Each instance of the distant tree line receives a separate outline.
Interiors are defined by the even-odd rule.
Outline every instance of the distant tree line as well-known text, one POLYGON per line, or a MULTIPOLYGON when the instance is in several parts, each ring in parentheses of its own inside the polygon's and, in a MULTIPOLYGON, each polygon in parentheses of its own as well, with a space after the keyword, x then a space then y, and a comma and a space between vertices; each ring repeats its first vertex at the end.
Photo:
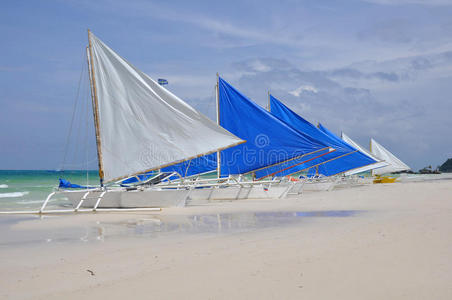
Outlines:
POLYGON ((437 166, 434 170, 431 165, 425 167, 421 169, 417 172, 414 172, 410 170, 395 172, 394 174, 406 173, 413 174, 439 174, 442 172, 448 173, 452 173, 452 158, 448 158, 441 166, 437 166))
POLYGON ((439 174, 441 173, 439 169, 439 166, 435 169, 434 170, 430 164, 429 166, 425 167, 424 168, 419 170, 419 173, 422 174, 439 174))

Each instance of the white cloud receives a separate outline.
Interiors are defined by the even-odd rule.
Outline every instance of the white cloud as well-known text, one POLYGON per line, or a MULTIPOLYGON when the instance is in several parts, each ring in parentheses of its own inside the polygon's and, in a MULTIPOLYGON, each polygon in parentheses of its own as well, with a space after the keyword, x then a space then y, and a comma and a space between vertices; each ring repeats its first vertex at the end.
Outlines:
POLYGON ((157 19, 189 24, 196 26, 201 29, 215 34, 221 34, 250 41, 284 45, 293 47, 300 44, 300 36, 286 30, 282 31, 276 30, 270 26, 251 27, 249 23, 233 22, 226 20, 224 16, 213 18, 197 12, 193 12, 181 9, 174 9, 174 7, 169 8, 161 3, 151 3, 144 1, 115 2, 115 1, 106 0, 104 1, 97 1, 94 3, 91 1, 81 1, 76 5, 82 5, 89 9, 105 12, 106 9, 120 15, 126 15, 135 17, 140 16, 145 16, 157 19))
POLYGON ((271 67, 270 67, 262 62, 261 60, 256 60, 252 62, 251 61, 252 66, 255 71, 263 72, 267 72, 271 70, 271 67))
POLYGON ((307 85, 303 85, 294 90, 288 93, 296 97, 299 97, 303 92, 318 93, 318 91, 315 87, 307 85))
MULTIPOLYGON (((401 58, 397 61, 386 61, 355 67, 356 75, 354 79, 357 84, 348 85, 339 74, 332 71, 303 70, 294 66, 290 68, 280 62, 263 61, 273 70, 269 72, 251 72, 237 80, 236 86, 246 95, 261 105, 265 105, 266 89, 270 88, 272 94, 301 116, 315 124, 318 121, 337 134, 342 130, 362 144, 367 144, 370 137, 374 137, 416 170, 430 163, 434 165, 442 163, 448 154, 446 149, 452 149, 452 140, 443 140, 450 130, 449 113, 452 109, 452 103, 449 99, 451 74, 443 71, 452 68, 452 54, 447 52, 433 56, 401 58), (400 80, 374 80, 373 74, 370 79, 368 71, 375 72, 380 70, 400 74, 410 73, 409 77, 400 76, 400 80)), ((251 63, 241 62, 242 67, 252 69, 251 63)))

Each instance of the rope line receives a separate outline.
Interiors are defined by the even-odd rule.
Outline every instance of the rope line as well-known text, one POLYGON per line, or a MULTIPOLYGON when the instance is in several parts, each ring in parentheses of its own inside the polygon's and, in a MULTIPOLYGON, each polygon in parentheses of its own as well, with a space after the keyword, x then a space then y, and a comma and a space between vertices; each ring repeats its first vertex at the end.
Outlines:
POLYGON ((69 147, 69 143, 72 132, 75 116, 80 93, 80 90, 82 79, 84 72, 84 64, 82 64, 82 67, 81 72, 79 78, 77 90, 72 112, 71 120, 69 129, 65 145, 64 152, 63 160, 61 165, 61 169, 63 169, 65 165, 68 151, 69 147))

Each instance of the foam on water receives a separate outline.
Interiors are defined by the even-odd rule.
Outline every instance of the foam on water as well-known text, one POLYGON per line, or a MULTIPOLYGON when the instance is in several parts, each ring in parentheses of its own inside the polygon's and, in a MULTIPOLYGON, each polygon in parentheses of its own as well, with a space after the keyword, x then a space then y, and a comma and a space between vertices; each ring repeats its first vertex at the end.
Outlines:
MULTIPOLYGON (((32 204, 43 203, 45 199, 40 199, 38 200, 30 200, 18 201, 17 204, 27 205, 28 204, 32 204)), ((52 199, 48 202, 54 202, 58 200, 52 200, 52 199)))
POLYGON ((22 197, 30 193, 27 191, 23 191, 25 192, 18 192, 4 193, 0 193, 0 198, 15 198, 22 197))
MULTIPOLYGON (((88 175, 90 184, 96 184, 98 181, 98 171, 89 171, 87 176, 87 171, 69 171, 59 172, 43 170, 0 170, 0 211, 17 210, 21 210, 28 207, 35 208, 41 205, 46 198, 58 184, 58 179, 63 178, 75 183, 81 183, 86 184, 88 175)), ((52 204, 58 206, 65 205, 68 201, 56 195, 52 200, 52 204)))

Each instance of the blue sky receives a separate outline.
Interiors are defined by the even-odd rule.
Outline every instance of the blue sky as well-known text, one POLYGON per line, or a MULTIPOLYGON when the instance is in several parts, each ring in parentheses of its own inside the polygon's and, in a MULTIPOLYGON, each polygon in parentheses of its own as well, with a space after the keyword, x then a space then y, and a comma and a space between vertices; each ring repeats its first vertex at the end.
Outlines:
MULTIPOLYGON (((0 52, 0 169, 55 169, 61 166, 69 126, 80 77, 86 65, 84 53, 88 28, 122 56, 152 77, 169 79, 170 90, 209 116, 214 116, 214 87, 216 71, 260 105, 265 105, 268 90, 298 113, 314 123, 320 122, 335 133, 343 131, 366 147, 372 136, 416 170, 430 164, 436 166, 452 156, 452 1, 440 0, 264 1, 82 1, 2 1, 0 5, 0 33, 2 37, 0 52)), ((74 166, 83 167, 88 157, 91 168, 95 166, 94 136, 90 120, 81 122, 79 116, 88 116, 86 78, 83 74, 77 116, 66 160, 74 166)))

